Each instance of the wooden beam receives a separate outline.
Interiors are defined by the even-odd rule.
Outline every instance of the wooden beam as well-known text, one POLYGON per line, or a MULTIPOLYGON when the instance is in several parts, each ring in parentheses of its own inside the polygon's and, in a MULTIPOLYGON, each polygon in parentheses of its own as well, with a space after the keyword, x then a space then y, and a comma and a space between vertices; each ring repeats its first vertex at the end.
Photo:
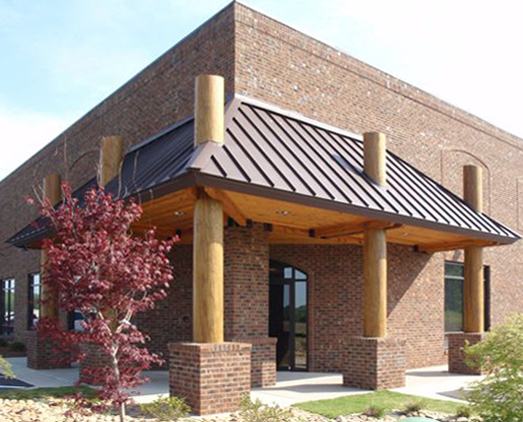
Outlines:
POLYGON ((432 253, 448 251, 463 249, 470 246, 483 246, 481 247, 495 246, 499 244, 498 242, 477 240, 472 240, 456 242, 442 242, 427 244, 421 244, 416 246, 416 251, 418 252, 432 254, 432 253))
POLYGON ((327 239, 341 237, 354 236, 363 234, 366 229, 382 229, 387 230, 396 229, 402 226, 401 224, 381 221, 369 221, 356 224, 352 223, 325 227, 315 229, 316 235, 321 238, 327 239))
POLYGON ((224 212, 230 217, 235 220, 235 222, 241 226, 247 226, 247 219, 243 213, 238 207, 235 203, 226 192, 221 190, 209 187, 205 187, 204 189, 207 194, 212 198, 219 201, 223 203, 224 212))

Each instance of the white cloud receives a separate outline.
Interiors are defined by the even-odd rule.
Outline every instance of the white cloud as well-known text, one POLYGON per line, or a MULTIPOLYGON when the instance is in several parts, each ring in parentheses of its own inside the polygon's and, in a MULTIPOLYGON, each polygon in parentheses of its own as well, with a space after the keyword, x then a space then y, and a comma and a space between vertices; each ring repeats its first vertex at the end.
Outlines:
POLYGON ((0 154, 0 181, 17 168, 38 151, 63 131, 70 122, 62 116, 58 116, 40 113, 9 109, 0 102, 0 129, 2 154, 0 154))

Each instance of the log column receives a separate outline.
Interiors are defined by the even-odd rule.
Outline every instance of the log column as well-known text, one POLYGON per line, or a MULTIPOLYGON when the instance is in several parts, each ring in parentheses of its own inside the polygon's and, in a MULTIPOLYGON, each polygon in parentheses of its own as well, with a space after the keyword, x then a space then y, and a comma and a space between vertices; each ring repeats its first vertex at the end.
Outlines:
MULTIPOLYGON (((224 343, 224 216, 222 203, 200 191, 194 207, 193 280, 193 343, 178 343, 170 344, 170 392, 172 396, 185 397, 188 403, 197 415, 231 412, 237 410, 243 396, 249 393, 251 381, 251 344, 235 343, 224 343)), ((196 78, 195 101, 195 121, 194 142, 196 148, 208 142, 224 144, 224 80, 221 76, 211 75, 201 75, 196 78)))
MULTIPOLYGON (((47 250, 44 248, 41 249, 41 271, 42 293, 42 298, 41 317, 44 318, 58 319, 58 292, 51 291, 47 288, 46 283, 47 250)), ((50 174, 43 179, 43 195, 44 199, 50 202, 53 206, 61 201, 61 186, 62 182, 60 174, 50 174)))
MULTIPOLYGON (((479 246, 470 246, 465 248, 464 259, 465 270, 464 289, 463 333, 452 333, 448 335, 449 341, 449 372, 454 373, 478 375, 480 371, 468 367, 463 350, 466 343, 473 345, 483 340, 484 336, 484 279, 483 256, 483 248, 479 246)), ((463 170, 463 185, 464 199, 476 212, 483 212, 483 198, 482 167, 466 165, 463 170)))
POLYGON ((119 175, 121 165, 123 158, 123 139, 119 136, 106 136, 102 138, 100 161, 100 167, 99 172, 100 186, 105 187, 111 180, 119 175))
MULTIPOLYGON (((465 249, 465 270, 464 293, 464 331, 467 333, 482 333, 484 330, 484 286, 483 263, 483 248, 478 246, 470 246, 465 249)), ((482 168, 477 166, 468 165, 464 167, 464 198, 467 203, 478 212, 483 212, 482 168)))
MULTIPOLYGON (((224 300, 223 296, 224 288, 224 258, 223 245, 224 241, 223 218, 223 204, 201 193, 195 203, 194 216, 193 275, 193 338, 196 343, 222 343, 224 339, 224 300)), ((224 143, 224 77, 213 75, 199 75, 196 80, 195 126, 194 142, 197 147, 207 142, 224 143)))
MULTIPOLYGON (((404 353, 405 341, 387 337, 387 250, 386 233, 384 229, 377 229, 367 228, 364 233, 363 258, 364 285, 363 290, 363 322, 364 336, 349 339, 346 349, 346 361, 343 373, 344 377, 344 385, 360 388, 376 390, 403 387, 405 383, 405 358, 404 353)), ((383 133, 364 133, 364 170, 368 178, 382 189, 386 188, 386 138, 383 133)))
MULTIPOLYGON (((386 334, 387 300, 387 277, 386 234, 384 229, 366 229, 364 235, 364 336, 374 338, 384 338, 386 334)), ((364 170, 368 177, 375 183, 382 187, 386 187, 386 139, 384 134, 372 132, 364 134, 364 170)))

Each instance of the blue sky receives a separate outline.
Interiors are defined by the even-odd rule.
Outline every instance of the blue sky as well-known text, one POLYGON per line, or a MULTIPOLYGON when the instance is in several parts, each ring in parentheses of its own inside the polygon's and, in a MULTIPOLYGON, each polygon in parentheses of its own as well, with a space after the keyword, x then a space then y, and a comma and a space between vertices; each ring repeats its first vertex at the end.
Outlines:
MULTIPOLYGON (((0 133, 3 150, 0 156, 0 180, 62 131, 162 53, 226 5, 229 1, 147 0, 0 0, 0 133)), ((482 0, 313 0, 246 0, 246 4, 481 117, 523 138, 523 114, 520 100, 523 96, 523 57, 522 53, 523 27, 519 22, 523 7, 513 0, 486 1, 482 0)))

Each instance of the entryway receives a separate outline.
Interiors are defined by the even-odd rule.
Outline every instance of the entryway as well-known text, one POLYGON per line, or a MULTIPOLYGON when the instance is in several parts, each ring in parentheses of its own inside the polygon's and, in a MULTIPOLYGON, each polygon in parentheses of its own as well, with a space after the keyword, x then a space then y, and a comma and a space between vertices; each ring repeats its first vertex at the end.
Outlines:
POLYGON ((308 344, 307 340, 308 328, 308 304, 307 273, 282 262, 270 260, 269 336, 277 338, 277 364, 278 370, 299 371, 308 371, 308 344))

